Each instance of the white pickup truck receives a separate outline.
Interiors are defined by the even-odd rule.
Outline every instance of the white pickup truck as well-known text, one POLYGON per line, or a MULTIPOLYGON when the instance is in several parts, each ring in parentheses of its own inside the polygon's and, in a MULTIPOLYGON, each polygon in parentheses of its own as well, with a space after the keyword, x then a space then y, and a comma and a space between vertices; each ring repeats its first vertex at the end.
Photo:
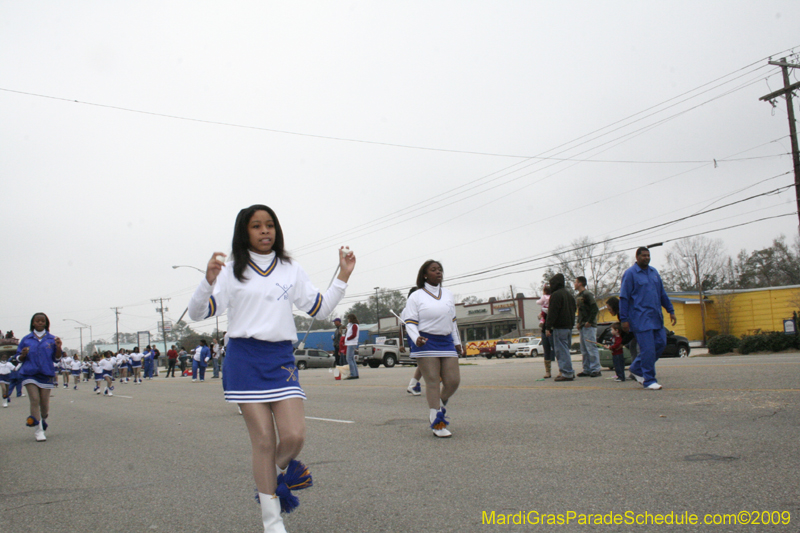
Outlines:
MULTIPOLYGON (((519 350, 527 347, 534 346, 538 347, 539 340, 533 337, 521 337, 512 341, 498 341, 495 347, 495 352, 497 357, 503 357, 508 358, 512 356, 523 356, 521 357, 532 355, 530 351, 531 350, 523 351, 523 355, 519 355, 519 350)), ((538 350, 535 354, 538 355, 538 350)))
POLYGON ((377 368, 382 364, 389 369, 397 364, 409 364, 413 365, 417 362, 410 357, 410 351, 396 338, 389 338, 380 343, 372 344, 367 344, 359 347, 356 354, 356 362, 364 365, 368 365, 372 368, 377 368))

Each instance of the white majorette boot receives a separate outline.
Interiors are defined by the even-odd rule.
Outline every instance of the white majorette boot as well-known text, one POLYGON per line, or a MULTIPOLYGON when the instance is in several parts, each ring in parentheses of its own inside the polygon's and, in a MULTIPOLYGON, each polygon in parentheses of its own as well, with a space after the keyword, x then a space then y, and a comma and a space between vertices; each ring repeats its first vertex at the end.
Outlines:
POLYGON ((445 409, 441 409, 438 411, 431 409, 430 414, 431 428, 435 436, 439 438, 446 438, 451 436, 453 434, 445 427, 450 424, 445 417, 445 409))
POLYGON ((279 498, 275 495, 271 495, 258 493, 262 514, 262 519, 265 533, 287 533, 284 527, 283 520, 281 516, 281 508, 279 498))
POLYGON ((35 439, 37 442, 41 442, 46 441, 46 438, 42 421, 40 421, 35 427, 35 439))

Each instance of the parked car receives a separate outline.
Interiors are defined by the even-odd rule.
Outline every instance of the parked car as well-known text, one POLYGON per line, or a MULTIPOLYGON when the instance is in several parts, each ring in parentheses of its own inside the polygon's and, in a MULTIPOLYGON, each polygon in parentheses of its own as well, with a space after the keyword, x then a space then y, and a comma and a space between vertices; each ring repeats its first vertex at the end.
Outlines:
POLYGON ((333 356, 324 350, 316 349, 297 349, 294 351, 295 363, 298 369, 302 370, 308 368, 333 368, 335 360, 333 356))
POLYGON ((541 339, 530 338, 530 341, 526 344, 518 347, 516 353, 516 357, 536 357, 543 353, 544 349, 541 343, 541 339))

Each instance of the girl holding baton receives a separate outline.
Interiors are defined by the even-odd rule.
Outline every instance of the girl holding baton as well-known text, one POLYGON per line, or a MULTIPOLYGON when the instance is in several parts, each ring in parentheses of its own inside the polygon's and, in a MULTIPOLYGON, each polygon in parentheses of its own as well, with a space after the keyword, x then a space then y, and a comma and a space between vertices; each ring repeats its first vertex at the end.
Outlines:
POLYGON ((354 254, 347 248, 340 248, 339 273, 325 294, 320 293, 311 282, 306 273, 285 251, 282 228, 274 211, 265 205, 253 205, 240 211, 236 219, 232 243, 232 260, 224 263, 225 255, 215 251, 208 263, 205 276, 188 305, 190 319, 201 320, 227 312, 229 321, 222 380, 225 400, 240 405, 252 445, 252 468, 258 492, 265 532, 285 532, 281 511, 289 512, 298 504, 290 489, 300 489, 311 485, 311 477, 306 468, 295 458, 302 448, 305 436, 304 401, 305 394, 299 383, 292 344, 298 340, 292 312, 293 306, 313 317, 329 315, 341 299, 356 262, 354 254))

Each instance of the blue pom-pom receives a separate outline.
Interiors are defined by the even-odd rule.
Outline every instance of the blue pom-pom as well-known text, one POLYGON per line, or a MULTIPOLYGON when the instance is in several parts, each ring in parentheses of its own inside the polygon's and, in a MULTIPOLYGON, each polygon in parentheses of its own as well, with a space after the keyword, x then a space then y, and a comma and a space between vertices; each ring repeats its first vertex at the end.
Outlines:
POLYGON ((254 498, 256 502, 260 504, 260 498, 258 490, 258 488, 255 488, 254 491, 254 498))
POLYGON ((291 491, 285 483, 281 483, 277 486, 276 493, 280 501, 281 511, 285 513, 290 513, 299 506, 299 499, 291 493, 291 491))
POLYGON ((292 459, 289 464, 285 473, 281 473, 276 480, 278 484, 284 483, 288 488, 290 490, 301 490, 313 486, 313 479, 307 467, 298 460, 292 459))
POLYGON ((440 429, 445 429, 449 423, 446 419, 444 409, 438 411, 435 418, 430 427, 435 430, 440 429))
POLYGON ((47 431, 48 425, 45 419, 42 419, 41 424, 42 422, 42 429, 47 431))
POLYGON ((26 426, 31 427, 35 427, 39 422, 35 417, 31 416, 28 416, 26 420, 26 426))

